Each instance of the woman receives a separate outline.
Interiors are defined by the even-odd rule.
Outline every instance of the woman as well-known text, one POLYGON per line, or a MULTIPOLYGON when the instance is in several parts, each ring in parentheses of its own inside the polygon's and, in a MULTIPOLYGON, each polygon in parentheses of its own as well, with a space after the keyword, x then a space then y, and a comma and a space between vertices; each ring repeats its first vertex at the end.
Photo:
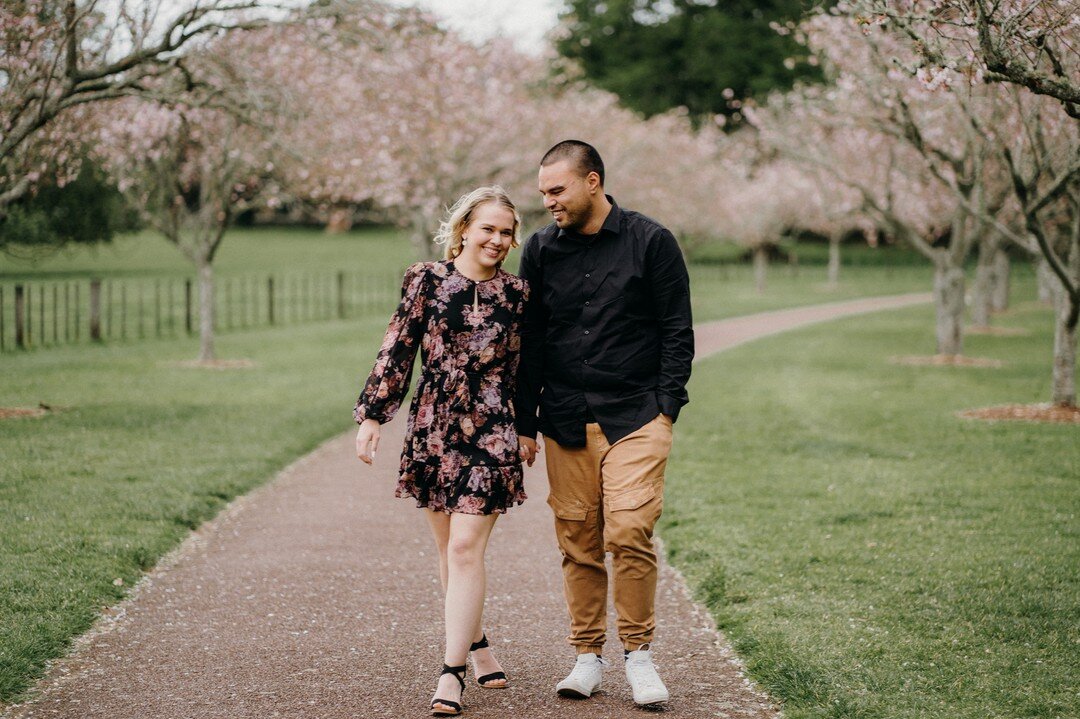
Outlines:
POLYGON ((380 425, 392 419, 406 394, 416 350, 421 347, 422 371, 409 413, 396 497, 412 497, 424 509, 439 551, 441 579, 445 594, 445 662, 431 706, 434 715, 460 714, 467 655, 471 653, 478 684, 489 689, 506 687, 506 676, 490 651, 481 624, 485 590, 484 553, 497 516, 525 500, 521 462, 534 460, 527 448, 519 448, 511 401, 519 359, 520 321, 529 290, 523 280, 500 269, 509 250, 518 244, 519 215, 510 199, 500 187, 482 187, 458 199, 441 226, 435 240, 446 245, 446 260, 414 264, 405 273, 402 301, 389 326, 373 369, 353 413, 360 426, 356 440, 358 458, 370 465, 379 441, 380 425))

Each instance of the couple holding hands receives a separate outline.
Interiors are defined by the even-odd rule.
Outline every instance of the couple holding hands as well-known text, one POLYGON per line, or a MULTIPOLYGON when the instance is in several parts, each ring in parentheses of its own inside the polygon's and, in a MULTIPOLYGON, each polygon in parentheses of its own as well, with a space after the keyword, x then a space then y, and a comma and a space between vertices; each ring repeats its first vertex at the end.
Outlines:
POLYGON ((554 221, 526 241, 517 277, 500 268, 509 251, 518 245, 520 217, 509 197, 498 187, 482 187, 462 197, 450 210, 435 239, 446 246, 446 260, 413 264, 405 274, 401 303, 392 318, 374 366, 355 407, 357 456, 369 465, 379 440, 380 425, 392 419, 407 393, 416 351, 421 349, 421 370, 409 412, 396 496, 413 498, 423 508, 439 551, 439 566, 445 597, 445 662, 431 706, 434 716, 461 714, 467 656, 471 656, 478 685, 487 688, 507 687, 507 677, 490 650, 482 627, 486 546, 497 516, 525 500, 522 463, 532 464, 541 450, 535 437, 541 432, 571 627, 569 641, 578 655, 570 673, 555 686, 558 695, 585 699, 601 686, 608 586, 605 552, 613 553, 614 599, 627 676, 636 705, 661 705, 670 697, 652 662, 657 561, 651 535, 661 512, 665 468, 672 441, 672 426, 686 397, 694 349, 688 274, 673 233, 648 217, 619 207, 604 191, 604 166, 595 148, 571 139, 553 146, 540 161, 539 190, 554 221))

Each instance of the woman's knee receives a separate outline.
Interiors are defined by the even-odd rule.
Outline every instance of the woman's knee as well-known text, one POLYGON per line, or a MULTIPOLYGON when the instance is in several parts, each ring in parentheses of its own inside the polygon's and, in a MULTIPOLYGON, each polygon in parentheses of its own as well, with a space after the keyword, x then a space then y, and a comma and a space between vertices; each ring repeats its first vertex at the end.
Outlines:
POLYGON ((484 542, 481 536, 474 534, 454 535, 452 534, 447 544, 446 555, 448 563, 452 565, 472 564, 482 560, 484 548, 484 542))

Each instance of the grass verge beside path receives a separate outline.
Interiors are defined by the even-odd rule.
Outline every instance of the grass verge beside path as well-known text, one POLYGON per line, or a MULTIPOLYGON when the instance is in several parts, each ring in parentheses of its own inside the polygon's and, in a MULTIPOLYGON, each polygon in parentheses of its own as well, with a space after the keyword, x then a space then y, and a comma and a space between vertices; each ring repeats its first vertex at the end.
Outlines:
POLYGON ((218 341, 222 358, 249 358, 257 364, 253 369, 218 371, 174 368, 166 363, 191 358, 196 352, 194 340, 149 342, 123 346, 70 347, 3 358, 5 405, 35 405, 40 402, 68 408, 40 419, 7 420, 0 424, 0 609, 0 704, 13 702, 43 668, 45 661, 64 653, 72 638, 88 629, 103 606, 117 601, 144 571, 228 501, 272 477, 277 470, 351 424, 351 400, 359 390, 385 328, 385 316, 360 323, 324 323, 222 336, 218 341))
POLYGON ((907 718, 1074 717, 1080 694, 1080 521, 1080 429, 1074 426, 975 422, 955 418, 956 410, 1001 403, 1044 401, 1048 395, 1052 320, 1047 309, 1028 306, 1001 323, 1031 329, 1030 337, 968 337, 967 353, 1006 361, 1001 370, 893 366, 885 362, 890 355, 932 352, 933 309, 926 307, 841 320, 760 340, 699 363, 695 369, 669 470, 662 534, 671 560, 680 567, 763 687, 784 703, 786 717, 907 718))
MULTIPOLYGON (((846 300, 869 296, 877 296, 931 291, 934 271, 928 266, 870 267, 845 268, 838 287, 832 289, 826 285, 824 267, 802 267, 796 271, 786 265, 772 268, 765 293, 758 293, 754 287, 753 270, 749 266, 715 267, 690 265, 693 320, 697 323, 766 311, 846 300)), ((1023 265, 1018 274, 1025 276, 1031 274, 1023 265)))

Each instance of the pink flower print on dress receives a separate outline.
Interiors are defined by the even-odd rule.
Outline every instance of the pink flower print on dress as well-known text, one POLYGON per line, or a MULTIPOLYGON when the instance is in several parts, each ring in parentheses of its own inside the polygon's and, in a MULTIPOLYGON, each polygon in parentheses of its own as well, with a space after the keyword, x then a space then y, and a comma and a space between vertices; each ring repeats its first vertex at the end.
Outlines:
POLYGON ((503 399, 502 394, 500 390, 500 386, 494 382, 484 382, 481 389, 481 394, 484 404, 493 408, 501 406, 503 399))
POLYGON ((478 441, 477 445, 495 457, 500 457, 504 455, 507 449, 507 444, 503 437, 496 434, 486 434, 478 441))
POLYGON ((429 403, 421 403, 418 407, 416 413, 415 428, 420 429, 424 429, 430 427, 434 419, 435 413, 433 405, 429 403))
POLYGON ((458 512, 472 514, 481 514, 485 508, 486 502, 482 497, 471 495, 465 495, 458 500, 457 505, 458 512))

